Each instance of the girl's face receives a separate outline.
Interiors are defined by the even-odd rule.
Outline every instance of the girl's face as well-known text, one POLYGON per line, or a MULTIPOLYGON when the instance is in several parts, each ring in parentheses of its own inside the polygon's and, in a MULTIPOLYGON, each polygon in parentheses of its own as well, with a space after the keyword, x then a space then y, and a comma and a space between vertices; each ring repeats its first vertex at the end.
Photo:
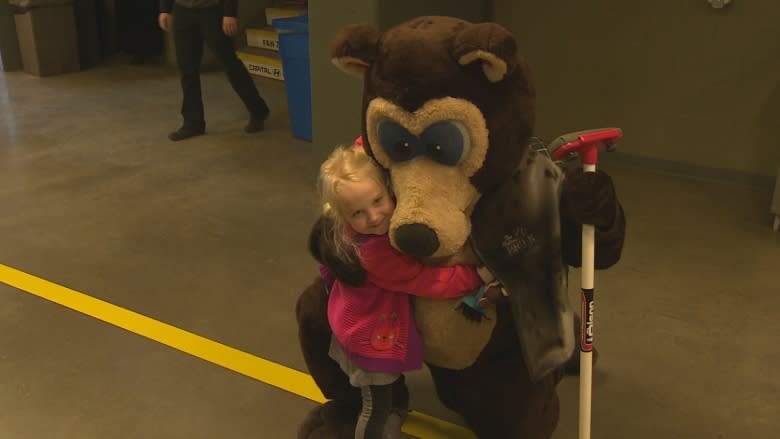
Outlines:
POLYGON ((358 234, 365 234, 382 235, 388 233, 391 217, 395 208, 395 204, 386 187, 368 178, 358 182, 345 181, 340 185, 337 195, 339 205, 346 221, 358 234))

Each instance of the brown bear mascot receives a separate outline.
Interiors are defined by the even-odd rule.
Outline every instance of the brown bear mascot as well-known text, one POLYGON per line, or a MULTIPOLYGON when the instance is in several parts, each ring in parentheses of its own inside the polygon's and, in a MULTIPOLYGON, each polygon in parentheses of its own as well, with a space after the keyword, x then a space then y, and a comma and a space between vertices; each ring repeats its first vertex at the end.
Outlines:
MULTIPOLYGON (((567 299, 565 266, 580 266, 580 224, 596 224, 596 268, 608 268, 620 259, 626 222, 609 176, 603 173, 564 172, 544 155, 527 146, 533 130, 535 91, 511 33, 494 23, 476 24, 450 17, 418 17, 382 33, 367 25, 351 25, 341 30, 332 44, 331 58, 339 68, 364 80, 362 133, 366 150, 389 174, 398 202, 389 230, 392 246, 430 265, 464 263, 477 256, 509 293, 494 299, 475 316, 456 299, 438 301, 413 297, 414 317, 424 341, 425 355, 441 403, 459 414, 480 439, 549 439, 558 423, 559 407, 556 386, 568 366, 576 367, 575 334, 578 329, 567 299)), ((300 295, 296 309, 301 347, 310 373, 329 402, 314 409, 300 427, 299 438, 352 438, 361 403, 360 393, 328 355, 331 333, 327 319, 327 290, 319 278, 300 295)), ((346 284, 359 285, 366 276, 361 267, 337 261, 326 238, 329 224, 321 218, 310 233, 310 252, 346 284)), ((395 388, 399 400, 408 403, 408 394, 402 379, 395 388)))

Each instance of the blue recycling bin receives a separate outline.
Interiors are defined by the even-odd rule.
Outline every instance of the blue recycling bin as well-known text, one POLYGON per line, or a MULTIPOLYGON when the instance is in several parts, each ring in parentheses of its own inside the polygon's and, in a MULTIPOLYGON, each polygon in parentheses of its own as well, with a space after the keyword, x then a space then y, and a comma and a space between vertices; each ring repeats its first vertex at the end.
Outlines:
POLYGON ((308 13, 300 16, 274 19, 271 24, 279 34, 279 50, 282 61, 284 80, 287 97, 289 117, 293 136, 309 141, 312 141, 312 119, 311 96, 308 21, 308 13))

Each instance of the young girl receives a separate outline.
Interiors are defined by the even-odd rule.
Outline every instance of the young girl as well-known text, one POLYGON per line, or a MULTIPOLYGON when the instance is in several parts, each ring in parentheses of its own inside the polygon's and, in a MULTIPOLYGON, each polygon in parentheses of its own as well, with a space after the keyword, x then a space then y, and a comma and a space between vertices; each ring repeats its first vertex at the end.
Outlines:
MULTIPOLYGON (((332 283, 328 305, 328 319, 334 335, 331 343, 330 356, 339 363, 353 385, 361 388, 363 407, 356 427, 355 438, 400 438, 401 418, 393 412, 392 383, 400 378, 402 372, 420 369, 422 365, 422 343, 414 323, 408 294, 437 298, 460 297, 477 289, 483 284, 474 266, 428 267, 399 252, 390 245, 388 231, 395 204, 384 173, 359 145, 351 147, 337 147, 321 166, 318 184, 325 215, 330 217, 335 225, 332 238, 338 254, 346 260, 356 253, 366 272, 366 283, 360 287, 350 287, 337 280, 332 283)), ((325 280, 329 278, 327 270, 321 267, 325 280)))

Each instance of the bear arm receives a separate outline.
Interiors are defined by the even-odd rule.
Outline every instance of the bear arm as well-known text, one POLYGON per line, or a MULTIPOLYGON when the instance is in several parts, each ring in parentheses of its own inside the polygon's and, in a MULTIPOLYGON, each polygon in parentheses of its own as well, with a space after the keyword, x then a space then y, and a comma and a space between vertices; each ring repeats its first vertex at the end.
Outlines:
MULTIPOLYGON (((601 227, 596 228, 595 235, 595 258, 594 263, 595 269, 606 269, 618 262, 621 256, 624 242, 626 222, 622 205, 616 200, 615 205, 616 212, 612 224, 605 228, 601 227)), ((561 215, 561 240, 563 259, 566 266, 581 267, 582 229, 581 225, 567 217, 562 210, 561 215)))

